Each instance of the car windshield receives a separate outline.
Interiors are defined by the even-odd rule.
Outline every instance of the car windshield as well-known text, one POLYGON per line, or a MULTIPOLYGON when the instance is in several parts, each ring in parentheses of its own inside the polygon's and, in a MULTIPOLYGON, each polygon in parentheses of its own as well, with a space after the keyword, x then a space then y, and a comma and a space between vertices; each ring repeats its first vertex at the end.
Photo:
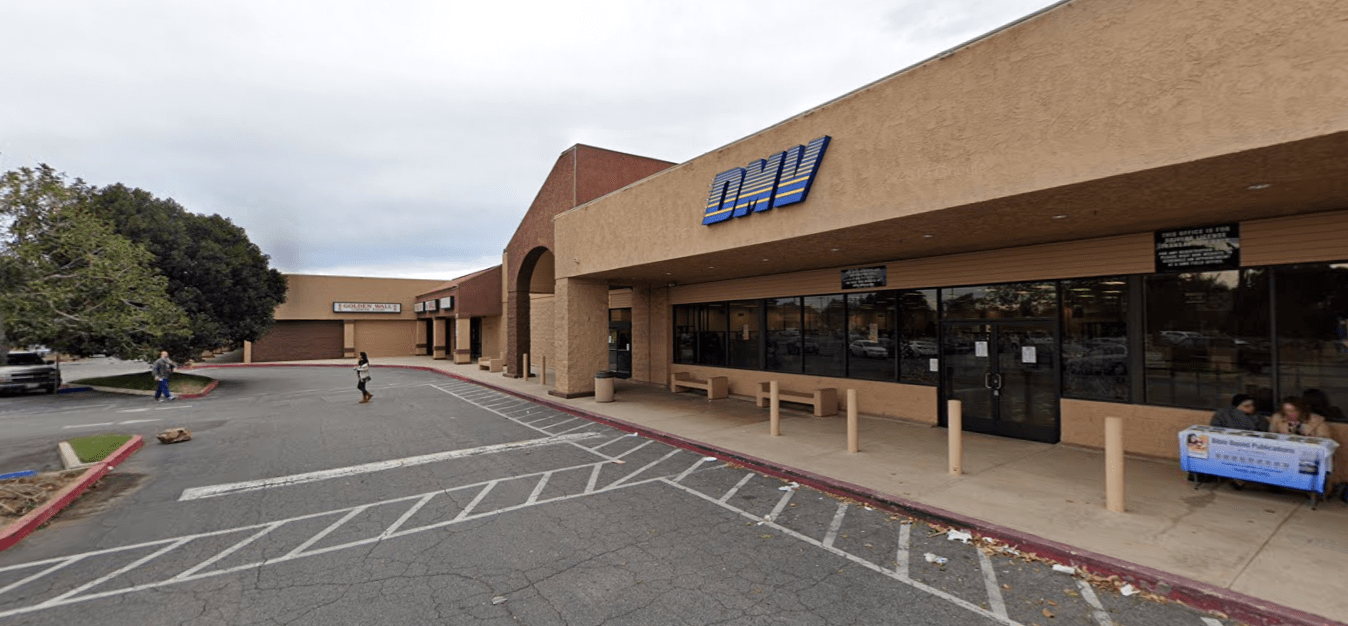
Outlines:
POLYGON ((29 353, 10 353, 8 356, 8 365, 43 365, 44 361, 38 355, 29 353))

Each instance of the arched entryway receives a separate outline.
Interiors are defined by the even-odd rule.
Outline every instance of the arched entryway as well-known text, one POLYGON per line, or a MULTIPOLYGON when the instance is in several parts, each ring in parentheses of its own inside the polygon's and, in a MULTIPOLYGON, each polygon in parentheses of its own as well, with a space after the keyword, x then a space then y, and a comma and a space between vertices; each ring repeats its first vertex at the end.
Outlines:
POLYGON ((523 354, 529 354, 532 365, 539 363, 541 357, 551 356, 554 347, 555 317, 553 310, 553 300, 555 288, 555 256, 547 247, 539 246, 530 250, 520 262, 508 295, 510 326, 507 349, 507 361, 510 377, 522 377, 523 354))

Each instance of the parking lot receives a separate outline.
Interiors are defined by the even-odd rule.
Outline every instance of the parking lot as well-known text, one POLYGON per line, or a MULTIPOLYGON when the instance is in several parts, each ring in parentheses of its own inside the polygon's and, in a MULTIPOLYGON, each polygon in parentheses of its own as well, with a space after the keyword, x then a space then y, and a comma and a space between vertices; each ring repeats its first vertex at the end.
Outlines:
POLYGON ((205 399, 158 405, 146 398, 87 393, 0 399, 0 464, 42 455, 26 449, 75 433, 118 432, 149 435, 166 425, 190 428, 194 441, 168 446, 151 443, 115 472, 103 494, 93 492, 54 523, 0 555, 0 623, 209 624, 711 624, 1224 624, 1186 608, 1097 590, 1044 564, 982 551, 918 522, 788 483, 468 383, 418 371, 377 369, 372 403, 359 406, 351 372, 338 368, 243 368, 206 371, 223 382, 205 399))

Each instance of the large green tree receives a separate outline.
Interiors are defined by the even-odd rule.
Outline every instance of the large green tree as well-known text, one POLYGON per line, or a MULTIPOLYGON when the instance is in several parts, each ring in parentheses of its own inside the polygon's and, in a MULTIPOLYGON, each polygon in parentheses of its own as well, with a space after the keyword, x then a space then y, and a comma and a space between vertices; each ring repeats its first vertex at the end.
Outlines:
POLYGON ((204 350, 240 345, 244 341, 256 341, 273 323, 275 308, 285 300, 287 285, 284 275, 269 266, 269 257, 249 240, 245 230, 220 215, 200 215, 188 211, 172 199, 161 199, 146 191, 117 184, 94 191, 90 201, 91 210, 114 226, 119 234, 145 247, 155 258, 155 267, 167 278, 170 297, 188 316, 189 332, 167 348, 176 355, 195 355, 204 350))
POLYGON ((181 341, 187 334, 185 315, 166 295, 167 281, 154 267, 154 258, 145 248, 116 233, 112 226, 87 207, 93 190, 78 178, 72 181, 45 164, 35 168, 22 168, 0 175, 0 363, 5 362, 11 345, 44 344, 65 353, 80 355, 103 353, 128 358, 141 358, 169 342, 181 341))

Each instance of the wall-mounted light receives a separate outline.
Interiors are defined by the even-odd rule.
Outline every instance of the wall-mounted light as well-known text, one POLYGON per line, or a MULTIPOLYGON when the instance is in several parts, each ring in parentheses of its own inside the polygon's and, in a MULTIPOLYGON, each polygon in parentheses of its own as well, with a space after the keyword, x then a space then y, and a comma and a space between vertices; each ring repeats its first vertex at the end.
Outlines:
POLYGON ((1051 216, 1053 217, 1051 218, 1057 220, 1065 219, 1070 216, 1066 214, 1059 214, 1051 216))
POLYGON ((1262 190, 1271 187, 1271 184, 1265 183, 1258 183, 1250 185, 1245 189, 1250 190, 1262 190))

